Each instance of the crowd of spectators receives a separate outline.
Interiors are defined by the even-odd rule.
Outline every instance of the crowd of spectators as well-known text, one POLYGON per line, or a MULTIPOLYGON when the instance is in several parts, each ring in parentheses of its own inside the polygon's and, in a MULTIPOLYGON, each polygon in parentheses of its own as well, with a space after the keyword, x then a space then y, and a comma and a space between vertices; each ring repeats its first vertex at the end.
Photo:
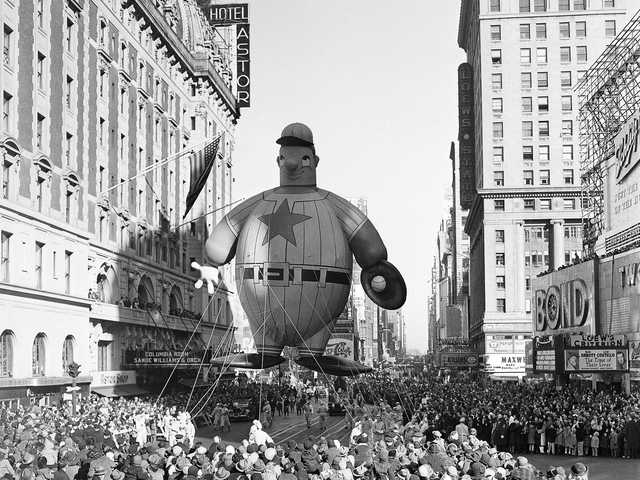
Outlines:
MULTIPOLYGON (((223 384, 210 395, 207 388, 167 395, 160 398, 112 399, 91 396, 80 402, 79 411, 73 414, 68 407, 33 407, 0 410, 0 479, 5 480, 348 480, 366 479, 403 480, 489 480, 493 479, 532 480, 539 473, 523 454, 538 453, 638 457, 640 396, 634 391, 630 397, 567 386, 558 391, 551 384, 491 384, 466 376, 447 378, 429 373, 409 376, 378 372, 352 380, 344 391, 338 392, 334 384, 328 386, 344 403, 353 429, 348 443, 313 435, 301 442, 293 440, 276 446, 258 419, 253 422, 248 438, 235 446, 218 437, 204 444, 197 441, 194 418, 205 418, 242 397, 285 415, 285 403, 291 413, 301 397, 307 402, 318 391, 243 382, 223 384)), ((551 467, 542 475, 554 479, 587 479, 588 467, 580 461, 569 468, 551 467)))

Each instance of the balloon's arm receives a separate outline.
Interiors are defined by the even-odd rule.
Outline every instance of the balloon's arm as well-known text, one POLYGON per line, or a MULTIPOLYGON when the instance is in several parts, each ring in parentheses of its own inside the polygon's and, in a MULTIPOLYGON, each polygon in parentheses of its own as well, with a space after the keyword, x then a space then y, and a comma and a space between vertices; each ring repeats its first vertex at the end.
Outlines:
POLYGON ((347 200, 329 191, 327 197, 332 203, 342 229, 348 240, 351 249, 358 264, 364 269, 375 265, 379 262, 387 259, 387 250, 376 228, 363 212, 347 200))
POLYGON ((214 228, 205 245, 206 260, 212 265, 217 267, 230 262, 235 255, 237 242, 237 235, 230 225, 228 217, 226 215, 214 228))

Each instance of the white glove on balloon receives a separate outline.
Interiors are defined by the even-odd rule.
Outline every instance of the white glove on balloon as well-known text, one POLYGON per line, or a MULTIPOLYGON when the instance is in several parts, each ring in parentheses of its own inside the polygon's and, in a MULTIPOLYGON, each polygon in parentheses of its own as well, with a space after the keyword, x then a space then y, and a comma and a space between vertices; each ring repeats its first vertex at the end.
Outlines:
POLYGON ((201 266, 195 261, 191 263, 191 267, 196 270, 200 271, 200 278, 196 281, 194 285, 196 289, 200 289, 205 281, 207 284, 207 290, 210 295, 214 294, 214 287, 217 286, 217 281, 219 277, 219 273, 217 268, 212 266, 201 266))

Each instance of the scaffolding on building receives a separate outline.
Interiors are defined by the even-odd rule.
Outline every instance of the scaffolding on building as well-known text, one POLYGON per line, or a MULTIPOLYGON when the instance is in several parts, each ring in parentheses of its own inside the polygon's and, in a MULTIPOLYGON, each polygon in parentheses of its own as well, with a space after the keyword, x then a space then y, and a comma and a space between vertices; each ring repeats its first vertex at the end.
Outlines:
MULTIPOLYGON (((620 129, 630 117, 640 109, 640 11, 638 11, 578 82, 576 89, 580 104, 579 115, 579 140, 581 160, 583 239, 585 254, 590 254, 594 252, 596 242, 605 228, 604 189, 607 161, 614 153, 614 140, 620 129)), ((607 252, 622 247, 637 239, 622 234, 619 240, 607 245, 607 252)))

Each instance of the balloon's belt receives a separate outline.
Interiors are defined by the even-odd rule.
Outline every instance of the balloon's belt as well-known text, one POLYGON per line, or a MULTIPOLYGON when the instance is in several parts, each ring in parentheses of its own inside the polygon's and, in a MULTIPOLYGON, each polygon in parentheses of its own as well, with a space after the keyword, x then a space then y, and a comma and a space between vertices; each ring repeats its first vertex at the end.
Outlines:
POLYGON ((331 269, 323 267, 317 269, 307 268, 300 266, 290 266, 285 263, 272 263, 268 264, 248 267, 242 266, 237 266, 243 280, 252 280, 257 283, 272 286, 279 286, 300 285, 304 282, 314 282, 323 287, 327 284, 351 285, 351 277, 350 272, 336 269, 331 269))

